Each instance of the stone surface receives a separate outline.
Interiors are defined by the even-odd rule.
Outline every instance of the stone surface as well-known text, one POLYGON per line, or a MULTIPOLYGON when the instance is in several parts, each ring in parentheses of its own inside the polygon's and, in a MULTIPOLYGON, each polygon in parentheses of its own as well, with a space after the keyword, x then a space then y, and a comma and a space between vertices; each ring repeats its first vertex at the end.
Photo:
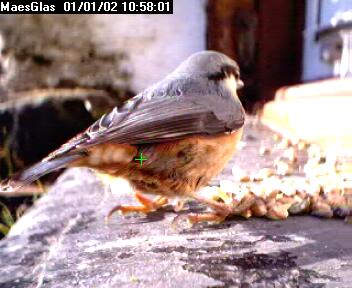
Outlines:
POLYGON ((121 63, 126 55, 121 51, 108 52, 103 49, 101 43, 97 43, 94 28, 97 24, 92 24, 89 15, 51 15, 1 15, 0 31, 4 39, 4 46, 11 56, 11 67, 13 72, 5 87, 12 91, 21 91, 39 88, 78 87, 105 89, 123 94, 125 90, 129 88, 127 82, 129 78, 127 71, 123 68, 121 63))
POLYGON ((324 80, 289 86, 283 87, 276 92, 274 101, 267 102, 264 106, 261 118, 265 124, 288 137, 293 137, 303 139, 308 142, 318 143, 326 149, 333 150, 342 155, 351 156, 352 152, 351 146, 352 140, 350 127, 348 119, 349 112, 348 108, 351 106, 352 102, 351 96, 352 92, 351 86, 352 82, 350 78, 333 78, 324 80), (324 129, 319 128, 324 126, 324 129))
POLYGON ((12 65, 14 73, 7 83, 7 88, 16 91, 26 90, 35 88, 60 87, 82 87, 100 89, 106 89, 117 94, 118 99, 123 100, 125 92, 132 92, 136 93, 148 87, 168 74, 182 61, 192 53, 206 49, 206 0, 197 1, 179 0, 173 4, 174 11, 173 15, 126 15, 108 14, 86 15, 0 15, 0 32, 4 38, 4 46, 12 55, 12 65))
MULTIPOLYGON (((99 177, 87 169, 71 169, 64 174, 52 188, 49 193, 40 199, 30 211, 15 224, 7 238, 0 242, 0 288, 15 287, 352 287, 352 244, 351 227, 339 219, 325 220, 308 216, 290 217, 286 220, 277 222, 264 219, 252 219, 232 218, 219 225, 200 224, 191 228, 179 226, 174 227, 170 224, 177 214, 167 208, 147 216, 139 215, 121 216, 115 215, 107 225, 104 220, 109 209, 120 203, 135 203, 127 187, 120 182, 113 184, 113 194, 110 188, 102 183, 99 177)), ((259 144, 269 139, 266 131, 249 125, 244 139, 246 145, 233 160, 251 166, 263 165, 256 155, 259 144)), ((200 206, 190 203, 189 207, 182 213, 201 210, 200 206)), ((228 178, 232 162, 219 178, 228 178)))

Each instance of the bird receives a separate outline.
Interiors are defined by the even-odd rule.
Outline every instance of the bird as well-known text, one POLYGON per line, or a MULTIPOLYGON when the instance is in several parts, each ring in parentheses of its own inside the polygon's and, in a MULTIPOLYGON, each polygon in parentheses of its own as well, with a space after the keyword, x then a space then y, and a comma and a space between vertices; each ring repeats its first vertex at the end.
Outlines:
POLYGON ((16 189, 16 183, 26 184, 32 182, 46 174, 61 168, 70 167, 89 167, 109 175, 127 179, 134 189, 139 205, 117 205, 109 212, 109 216, 116 212, 125 213, 139 212, 147 214, 164 206, 171 198, 192 198, 210 208, 210 213, 189 213, 188 220, 192 223, 207 221, 223 221, 231 212, 230 205, 201 196, 200 190, 209 184, 210 180, 221 172, 236 151, 236 147, 241 138, 245 121, 245 112, 237 92, 243 85, 238 64, 234 60, 222 53, 208 50, 194 53, 185 60, 173 71, 163 79, 135 96, 121 106, 113 108, 84 131, 73 138, 39 162, 25 170, 14 175, 1 184, 3 190, 16 189), (151 200, 146 194, 157 195, 151 200))

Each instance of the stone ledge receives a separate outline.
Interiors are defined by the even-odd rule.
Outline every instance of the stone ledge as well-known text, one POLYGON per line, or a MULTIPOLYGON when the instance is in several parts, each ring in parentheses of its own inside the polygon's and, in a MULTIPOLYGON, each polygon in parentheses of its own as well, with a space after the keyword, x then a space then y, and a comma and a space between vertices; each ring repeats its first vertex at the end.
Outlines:
POLYGON ((261 118, 263 123, 286 137, 303 139, 308 142, 318 143, 323 147, 327 149, 333 149, 344 155, 352 155, 352 134, 349 116, 351 112, 352 102, 352 98, 351 79, 333 79, 328 80, 282 88, 277 91, 275 100, 267 103, 264 107, 263 113, 261 118))
MULTIPOLYGON (((327 220, 306 216, 296 216, 280 222, 263 219, 250 219, 232 218, 220 225, 197 225, 190 229, 174 228, 170 225, 176 214, 168 208, 148 215, 114 216, 109 224, 105 224, 104 217, 113 206, 134 201, 126 186, 115 185, 113 194, 94 173, 87 169, 69 169, 51 189, 49 193, 41 198, 30 211, 16 223, 7 238, 0 242, 0 286, 5 288, 42 287, 198 287, 351 287, 352 279, 352 246, 350 226, 339 220, 327 220)), ((258 150, 258 144, 269 138, 263 129, 255 129, 256 126, 246 130, 247 147, 234 158, 238 162, 255 167, 261 160, 255 157, 258 150)), ((202 208, 192 204, 189 209, 193 211, 202 208)), ((229 176, 227 167, 220 178, 229 176)))

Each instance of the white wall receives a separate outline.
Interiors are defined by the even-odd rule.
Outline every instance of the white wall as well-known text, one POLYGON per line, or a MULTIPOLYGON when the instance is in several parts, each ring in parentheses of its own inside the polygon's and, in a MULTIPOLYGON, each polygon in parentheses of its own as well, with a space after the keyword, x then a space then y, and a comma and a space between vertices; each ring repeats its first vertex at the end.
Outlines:
POLYGON ((194 52, 206 49, 206 0, 176 0, 174 3, 174 15, 95 15, 92 20, 96 31, 95 36, 95 40, 98 45, 110 52, 115 50, 119 50, 127 53, 127 58, 125 63, 125 67, 132 75, 130 82, 131 88, 137 92, 143 89, 162 78, 175 68, 181 61, 194 52))
POLYGON ((77 15, 0 15, 0 33, 4 34, 6 45, 12 53, 17 68, 7 85, 5 89, 19 91, 45 87, 62 87, 63 83, 73 83, 77 86, 95 88, 102 88, 107 87, 122 96, 126 89, 133 92, 138 92, 167 75, 172 70, 183 60, 194 52, 206 49, 206 0, 174 0, 174 14, 158 15, 77 15), (37 61, 42 59, 46 61, 37 61))

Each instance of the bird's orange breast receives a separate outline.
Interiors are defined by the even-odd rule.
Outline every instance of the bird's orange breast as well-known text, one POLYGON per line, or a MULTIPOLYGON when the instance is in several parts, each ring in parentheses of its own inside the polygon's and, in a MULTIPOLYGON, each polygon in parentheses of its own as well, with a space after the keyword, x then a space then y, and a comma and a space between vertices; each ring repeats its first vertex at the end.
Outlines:
POLYGON ((215 176, 220 173, 227 163, 232 157, 236 149, 238 142, 241 138, 242 134, 242 128, 231 134, 225 134, 214 136, 193 136, 185 139, 169 142, 136 146, 124 144, 115 144, 111 143, 98 145, 92 148, 84 164, 103 171, 109 174, 126 178, 135 188, 141 192, 170 196, 174 196, 189 195, 200 188, 206 185, 215 176), (141 163, 134 159, 141 151, 146 160, 141 163))

